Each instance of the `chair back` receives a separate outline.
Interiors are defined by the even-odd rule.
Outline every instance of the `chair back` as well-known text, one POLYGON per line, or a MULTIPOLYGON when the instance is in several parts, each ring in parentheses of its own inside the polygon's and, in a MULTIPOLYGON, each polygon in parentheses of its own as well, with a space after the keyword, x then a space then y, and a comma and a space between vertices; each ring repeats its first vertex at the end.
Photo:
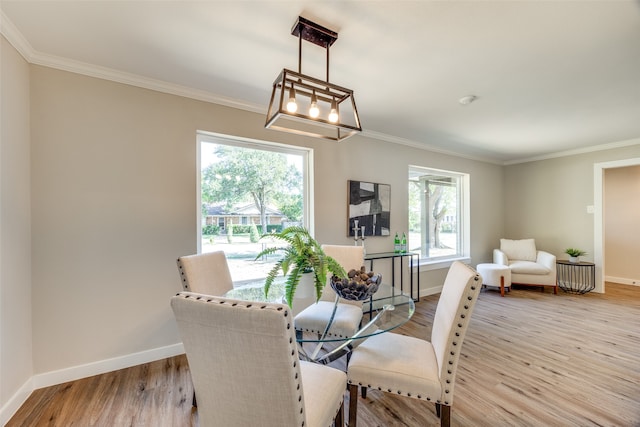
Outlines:
POLYGON ((289 307, 282 304, 249 302, 187 292, 182 292, 171 299, 171 304, 185 349, 198 402, 199 422, 201 426, 305 426, 305 409, 296 339, 289 307))
MULTIPOLYGON (((351 269, 357 269, 364 265, 364 248, 361 246, 339 245, 332 245, 324 244, 320 246, 326 254, 336 260, 347 272, 351 269)), ((322 293, 321 300, 334 302, 336 295, 330 285, 330 277, 328 277, 328 281, 322 293)), ((350 303, 357 305, 362 305, 362 302, 354 301, 341 300, 341 302, 350 303)))
POLYGON ((203 294, 221 296, 233 288, 233 284, 225 253, 221 251, 184 256, 177 259, 177 264, 182 284, 183 290, 203 294))
POLYGON ((452 399, 458 362, 462 345, 474 306, 477 300, 482 284, 482 279, 476 271, 467 265, 459 261, 455 261, 449 269, 437 306, 432 327, 431 342, 433 346, 438 364, 443 391, 452 399))

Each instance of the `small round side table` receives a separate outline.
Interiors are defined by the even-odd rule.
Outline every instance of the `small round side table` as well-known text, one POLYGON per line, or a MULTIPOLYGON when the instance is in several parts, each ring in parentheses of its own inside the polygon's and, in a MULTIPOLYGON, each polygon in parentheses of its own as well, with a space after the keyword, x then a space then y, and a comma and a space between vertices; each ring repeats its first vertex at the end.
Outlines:
POLYGON ((595 264, 590 262, 571 262, 567 260, 557 260, 557 284, 563 291, 571 293, 583 294, 595 289, 595 264))

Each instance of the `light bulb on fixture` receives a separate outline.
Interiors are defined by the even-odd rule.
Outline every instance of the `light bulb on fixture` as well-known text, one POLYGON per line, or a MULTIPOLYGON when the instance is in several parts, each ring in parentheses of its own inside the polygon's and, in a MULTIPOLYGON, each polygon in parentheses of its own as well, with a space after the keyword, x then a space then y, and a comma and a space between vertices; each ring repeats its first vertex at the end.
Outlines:
POLYGON ((328 117, 329 122, 333 123, 337 123, 339 119, 339 116, 335 99, 331 101, 331 109, 329 114, 328 117))
POLYGON ((309 110, 309 116, 313 118, 317 118, 319 115, 320 111, 317 105, 317 98, 314 90, 311 98, 311 102, 309 110))
POLYGON ((286 107, 288 112, 293 113, 297 112, 297 105, 295 97, 295 91, 293 87, 293 85, 290 89, 289 94, 289 100, 286 107))

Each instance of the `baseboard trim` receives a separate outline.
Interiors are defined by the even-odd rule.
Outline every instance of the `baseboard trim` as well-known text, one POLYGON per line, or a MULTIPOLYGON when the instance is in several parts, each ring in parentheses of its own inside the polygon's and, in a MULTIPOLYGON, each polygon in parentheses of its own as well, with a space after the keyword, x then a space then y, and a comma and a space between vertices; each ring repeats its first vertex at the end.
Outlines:
POLYGON ((105 373, 138 365, 169 357, 172 357, 184 353, 184 348, 182 343, 167 346, 100 361, 35 375, 33 378, 34 389, 45 387, 105 373))
POLYGON ((425 289, 423 288, 420 293, 420 297, 424 297, 436 294, 443 292, 442 291, 443 286, 437 286, 435 287, 430 287, 425 289))
POLYGON ((622 278, 610 276, 605 276, 604 279, 607 282, 611 282, 620 284, 636 286, 640 286, 640 279, 634 279, 622 278))
POLYGON ((183 343, 171 345, 104 360, 35 375, 30 378, 9 400, 0 410, 0 425, 5 425, 16 412, 24 403, 34 390, 109 372, 159 360, 185 353, 183 343))
POLYGON ((5 405, 0 408, 0 425, 3 426, 7 423, 24 403, 33 391, 34 390, 33 383, 33 377, 27 380, 10 398, 5 405))

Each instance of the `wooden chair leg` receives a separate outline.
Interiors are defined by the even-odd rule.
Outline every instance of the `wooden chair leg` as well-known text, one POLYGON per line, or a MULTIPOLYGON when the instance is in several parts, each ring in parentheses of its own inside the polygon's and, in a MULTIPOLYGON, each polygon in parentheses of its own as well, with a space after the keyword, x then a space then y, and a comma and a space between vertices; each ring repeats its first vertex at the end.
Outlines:
POLYGON ((446 405, 442 405, 442 406, 441 427, 450 427, 451 407, 451 406, 446 405))
POLYGON ((361 389, 361 395, 363 399, 366 399, 367 395, 367 387, 362 386, 361 389))
POLYGON ((501 276, 500 281, 500 289, 501 297, 504 297, 505 288, 504 287, 504 276, 501 276))
POLYGON ((349 395, 350 399, 349 408, 349 427, 356 427, 357 417, 357 410, 358 390, 358 386, 354 384, 351 384, 348 386, 349 390, 349 395))
POLYGON ((436 410, 436 414, 439 419, 441 416, 441 404, 437 403, 435 404, 436 410))
POLYGON ((334 427, 344 427, 344 401, 343 401, 334 420, 334 427))

